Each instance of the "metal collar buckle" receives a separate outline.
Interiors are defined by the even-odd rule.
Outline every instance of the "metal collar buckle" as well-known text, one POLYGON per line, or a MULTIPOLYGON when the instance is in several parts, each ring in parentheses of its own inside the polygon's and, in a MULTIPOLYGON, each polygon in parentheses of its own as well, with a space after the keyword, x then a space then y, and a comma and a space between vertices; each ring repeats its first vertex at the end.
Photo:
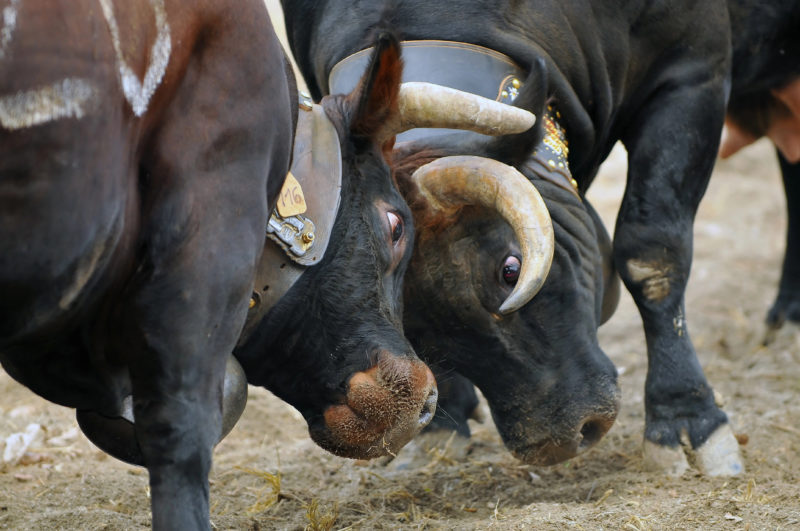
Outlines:
POLYGON ((269 219, 266 231, 267 237, 276 242, 286 253, 288 257, 294 261, 304 256, 313 247, 315 239, 315 226, 312 220, 305 216, 298 214, 284 218, 274 209, 269 219))

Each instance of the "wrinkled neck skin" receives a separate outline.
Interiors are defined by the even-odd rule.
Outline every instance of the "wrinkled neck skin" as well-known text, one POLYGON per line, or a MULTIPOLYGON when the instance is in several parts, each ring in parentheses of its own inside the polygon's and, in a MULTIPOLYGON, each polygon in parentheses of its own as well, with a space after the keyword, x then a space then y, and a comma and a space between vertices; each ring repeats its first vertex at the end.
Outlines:
POLYGON ((355 152, 343 153, 343 173, 341 201, 331 237, 331 242, 322 261, 306 270, 291 289, 266 315, 249 337, 240 342, 235 354, 247 374, 249 383, 266 388, 298 409, 310 424, 322 422, 321 415, 327 405, 343 403, 349 376, 375 365, 378 353, 388 351, 397 356, 414 357, 413 350, 403 335, 401 299, 402 280, 411 252, 412 237, 409 209, 390 181, 388 167, 375 147, 365 144, 361 146, 342 145, 355 152), (392 259, 380 239, 387 237, 381 229, 386 225, 385 216, 375 205, 381 201, 389 204, 406 218, 409 242, 403 259, 385 274, 392 259))
POLYGON ((519 252, 513 233, 505 222, 474 209, 463 208, 458 222, 438 231, 418 226, 417 241, 405 285, 405 320, 406 334, 419 354, 428 362, 456 370, 476 384, 487 398, 497 427, 508 447, 519 456, 525 458, 529 446, 548 440, 558 441, 580 418, 590 414, 582 405, 613 410, 616 397, 616 371, 598 345, 596 330, 601 314, 603 291, 603 274, 594 222, 581 201, 572 194, 546 181, 533 179, 552 215, 556 246, 552 266, 546 282, 534 299, 517 312, 501 318, 496 315, 497 309, 512 288, 504 285, 500 271, 505 257, 519 252))

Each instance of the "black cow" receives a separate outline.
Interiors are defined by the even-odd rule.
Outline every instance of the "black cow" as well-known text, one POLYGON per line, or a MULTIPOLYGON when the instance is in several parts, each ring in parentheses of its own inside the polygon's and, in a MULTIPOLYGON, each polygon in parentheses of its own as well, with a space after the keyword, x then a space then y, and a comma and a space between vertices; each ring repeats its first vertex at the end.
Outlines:
POLYGON ((789 163, 779 152, 778 156, 786 197, 787 219, 786 244, 781 276, 776 298, 768 312, 766 320, 769 330, 764 342, 769 342, 777 329, 781 328, 786 322, 800 323, 800 163, 789 163))
POLYGON ((733 92, 728 110, 728 134, 724 136, 721 154, 725 158, 764 135, 776 144, 786 197, 788 223, 785 254, 777 297, 767 315, 768 334, 766 341, 787 321, 800 322, 800 204, 800 96, 800 31, 800 8, 787 3, 749 0, 730 1, 732 24, 738 31, 734 40, 733 92))
MULTIPOLYGON (((429 420, 436 400, 435 381, 402 334, 398 295, 413 241, 409 209, 392 183, 386 160, 395 130, 437 122, 438 112, 415 113, 408 96, 431 106, 430 89, 404 91, 400 86, 401 65, 397 41, 387 35, 378 40, 363 80, 351 94, 327 98, 321 108, 302 105, 319 118, 313 125, 333 132, 337 164, 342 163, 341 196, 329 197, 334 218, 328 249, 317 263, 287 282, 293 287, 280 299, 267 304, 266 285, 253 286, 265 269, 286 270, 287 254, 266 261, 265 227, 289 167, 298 106, 294 78, 262 2, 140 0, 133 2, 40 0, 13 3, 4 9, 0 56, 0 360, 8 374, 45 398, 78 411, 80 425, 92 440, 118 457, 147 466, 150 477, 154 528, 208 528, 208 474, 213 446, 242 410, 245 381, 230 356, 234 349, 251 383, 268 386, 306 415, 314 440, 337 454, 366 458, 397 450, 429 420)), ((480 130, 504 130, 498 123, 521 116, 520 132, 533 124, 529 113, 516 110, 468 126, 480 130)), ((470 97, 456 106, 487 106, 470 97)), ((313 233, 303 230, 301 240, 311 242, 313 233)))
MULTIPOLYGON (((541 117, 537 130, 503 141, 428 137, 397 150, 399 182, 411 205, 418 227, 415 253, 406 280, 405 334, 430 363, 457 371, 476 383, 486 396, 502 437, 514 453, 528 462, 551 463, 567 458, 599 439, 613 420, 616 410, 615 371, 598 346, 596 328, 614 303, 613 282, 604 272, 602 248, 608 243, 604 229, 583 196, 616 140, 627 147, 629 163, 627 186, 615 228, 613 263, 638 306, 646 334, 649 364, 645 392, 645 459, 655 467, 679 474, 689 466, 683 449, 689 450, 700 470, 709 474, 735 474, 743 471, 737 443, 701 369, 685 323, 684 292, 691 264, 693 219, 713 166, 728 97, 753 76, 731 74, 731 38, 738 37, 747 17, 730 19, 726 2, 584 2, 526 1, 507 3, 473 0, 431 4, 413 0, 352 5, 344 0, 310 1, 283 2, 291 47, 314 98, 326 94, 358 58, 374 26, 392 25, 409 47, 423 47, 418 64, 406 55, 406 68, 422 78, 449 78, 452 85, 480 90, 478 80, 489 80, 499 99, 514 101, 541 117), (476 209, 463 209, 460 218, 441 219, 431 215, 428 201, 420 199, 410 173, 433 159, 454 153, 488 156, 516 166, 536 185, 552 214, 556 246, 552 269, 539 294, 516 314, 502 315, 498 307, 521 267, 516 242, 501 224, 476 209), (462 47, 462 42, 483 47, 462 60, 449 50, 462 47), (496 51, 505 55, 487 61, 496 51)), ((776 18, 775 33, 793 30, 792 17, 776 18)), ((747 6, 756 15, 760 1, 747 6)), ((796 8, 785 4, 783 15, 796 8)))

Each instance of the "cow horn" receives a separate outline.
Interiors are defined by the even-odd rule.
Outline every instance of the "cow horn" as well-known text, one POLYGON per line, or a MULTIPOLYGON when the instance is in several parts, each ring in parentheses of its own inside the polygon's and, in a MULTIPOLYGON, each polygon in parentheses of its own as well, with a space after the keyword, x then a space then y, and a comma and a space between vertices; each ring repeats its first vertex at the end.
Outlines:
POLYGON ((554 236, 551 218, 544 202, 534 185, 515 168, 492 159, 474 156, 452 156, 438 159, 417 169, 412 176, 421 194, 435 210, 453 210, 465 205, 479 205, 496 210, 512 227, 520 246, 522 257, 520 274, 515 288, 499 308, 499 314, 509 314, 519 309, 532 299, 542 286, 548 274, 554 253, 554 236))
POLYGON ((447 128, 469 130, 488 135, 518 134, 528 130, 534 125, 536 117, 529 111, 466 92, 434 84, 421 82, 408 82, 401 84, 398 99, 400 122, 393 127, 389 137, 414 128, 447 128))

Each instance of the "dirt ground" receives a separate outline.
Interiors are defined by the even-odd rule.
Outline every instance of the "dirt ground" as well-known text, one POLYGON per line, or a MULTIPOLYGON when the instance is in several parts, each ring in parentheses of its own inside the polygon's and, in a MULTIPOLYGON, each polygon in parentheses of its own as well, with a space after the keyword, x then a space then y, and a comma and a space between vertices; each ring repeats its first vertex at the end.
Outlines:
MULTIPOLYGON (((695 258, 687 296, 687 321, 702 364, 711 383, 724 398, 734 431, 747 441, 742 450, 747 472, 736 478, 704 478, 690 472, 677 479, 642 470, 643 386, 646 370, 645 346, 639 316, 626 292, 614 317, 600 329, 601 345, 621 371, 622 405, 618 420, 604 440, 583 456, 550 468, 527 466, 515 460, 505 449, 490 420, 474 425, 471 441, 415 440, 392 462, 362 462, 336 458, 312 444, 301 415, 262 389, 252 388, 246 412, 229 437, 217 447, 211 479, 211 518, 215 529, 675 529, 800 529, 800 328, 784 329, 773 344, 762 348, 763 318, 776 292, 784 235, 784 200, 774 155, 769 144, 760 143, 718 166, 695 224, 695 258)), ((73 412, 42 400, 0 371, 0 441, 36 422, 45 433, 17 465, 0 467, 0 529, 97 529, 124 530, 150 527, 147 472, 107 457, 78 433, 73 412)), ((624 156, 616 152, 589 194, 608 226, 612 227, 624 184, 624 156)))

